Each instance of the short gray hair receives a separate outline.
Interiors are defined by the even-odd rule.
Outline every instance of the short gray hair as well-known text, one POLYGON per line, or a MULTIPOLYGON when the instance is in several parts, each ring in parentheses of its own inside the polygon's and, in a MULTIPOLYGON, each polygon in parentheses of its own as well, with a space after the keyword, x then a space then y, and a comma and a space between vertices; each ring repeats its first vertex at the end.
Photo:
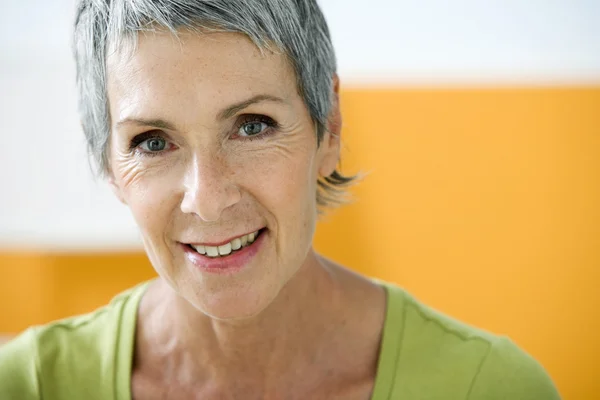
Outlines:
MULTIPOLYGON (((260 50, 270 49, 273 45, 286 56, 295 71, 298 90, 313 120, 318 145, 322 140, 334 99, 333 94, 333 79, 336 72, 336 60, 327 24, 316 0, 80 0, 77 6, 73 43, 77 72, 77 85, 79 93, 79 112, 89 151, 98 168, 98 173, 105 176, 108 170, 110 125, 110 119, 106 86, 106 56, 109 48, 119 48, 126 39, 136 39, 139 32, 152 31, 158 28, 166 29, 174 34, 183 29, 190 29, 198 32, 203 29, 242 33, 248 36, 260 50)), ((330 176, 318 180, 317 203, 320 207, 338 204, 344 201, 345 188, 356 178, 345 176, 336 169, 330 176)))

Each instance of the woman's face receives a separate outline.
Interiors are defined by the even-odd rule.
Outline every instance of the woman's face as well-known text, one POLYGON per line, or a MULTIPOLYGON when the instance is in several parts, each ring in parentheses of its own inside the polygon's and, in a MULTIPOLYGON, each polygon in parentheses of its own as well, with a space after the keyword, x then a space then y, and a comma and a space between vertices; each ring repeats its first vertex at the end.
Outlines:
POLYGON ((229 33, 194 34, 181 32, 180 42, 168 33, 141 34, 134 55, 114 53, 107 59, 111 130, 110 155, 110 182, 118 197, 129 206, 141 231, 145 248, 154 267, 176 292, 205 313, 217 318, 237 318, 255 315, 267 306, 299 268, 308 261, 316 218, 316 183, 319 175, 330 175, 338 161, 339 147, 336 137, 327 134, 318 149, 312 120, 297 90, 294 72, 284 56, 259 51, 244 35, 229 33))

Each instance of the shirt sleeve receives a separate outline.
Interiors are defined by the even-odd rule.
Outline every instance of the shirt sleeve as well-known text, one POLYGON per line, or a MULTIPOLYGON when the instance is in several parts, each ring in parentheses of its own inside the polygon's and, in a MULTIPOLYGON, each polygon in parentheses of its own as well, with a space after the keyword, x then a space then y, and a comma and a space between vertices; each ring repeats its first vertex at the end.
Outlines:
POLYGON ((467 400, 560 400, 560 396, 550 377, 541 365, 528 354, 519 348, 516 344, 506 337, 502 337, 493 343, 487 356, 483 362, 478 373, 473 382, 469 395, 467 400))
POLYGON ((34 328, 30 328, 16 338, 0 347, 0 399, 5 400, 36 400, 40 399, 39 393, 37 359, 37 348, 34 328))

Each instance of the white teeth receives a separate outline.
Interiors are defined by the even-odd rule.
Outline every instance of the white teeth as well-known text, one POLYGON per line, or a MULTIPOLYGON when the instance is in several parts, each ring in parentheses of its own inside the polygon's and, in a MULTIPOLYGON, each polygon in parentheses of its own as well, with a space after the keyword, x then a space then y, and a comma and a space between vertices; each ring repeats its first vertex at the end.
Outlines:
POLYGON ((197 252, 204 255, 206 252, 205 246, 201 245, 196 245, 198 246, 193 246, 197 252))
POLYGON ((206 250, 206 255, 207 255, 211 257, 215 257, 219 255, 218 247, 210 246, 205 246, 206 250))
POLYGON ((254 242, 259 232, 257 231, 232 240, 232 241, 223 245, 219 246, 191 245, 199 253, 205 255, 209 257, 214 257, 225 256, 230 254, 234 251, 251 244, 254 242))
POLYGON ((221 256, 230 254, 232 250, 232 245, 231 243, 227 243, 227 244, 220 246, 218 246, 218 251, 221 256))

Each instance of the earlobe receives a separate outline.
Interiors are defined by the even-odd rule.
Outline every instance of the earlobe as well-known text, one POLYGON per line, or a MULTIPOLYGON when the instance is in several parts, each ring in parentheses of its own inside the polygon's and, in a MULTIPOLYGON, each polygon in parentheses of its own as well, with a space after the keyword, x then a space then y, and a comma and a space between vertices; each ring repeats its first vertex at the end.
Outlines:
POLYGON ((338 163, 339 159, 339 138, 338 138, 331 134, 327 134, 325 138, 329 142, 328 146, 329 148, 324 152, 319 171, 320 176, 326 177, 331 175, 334 171, 338 163))

